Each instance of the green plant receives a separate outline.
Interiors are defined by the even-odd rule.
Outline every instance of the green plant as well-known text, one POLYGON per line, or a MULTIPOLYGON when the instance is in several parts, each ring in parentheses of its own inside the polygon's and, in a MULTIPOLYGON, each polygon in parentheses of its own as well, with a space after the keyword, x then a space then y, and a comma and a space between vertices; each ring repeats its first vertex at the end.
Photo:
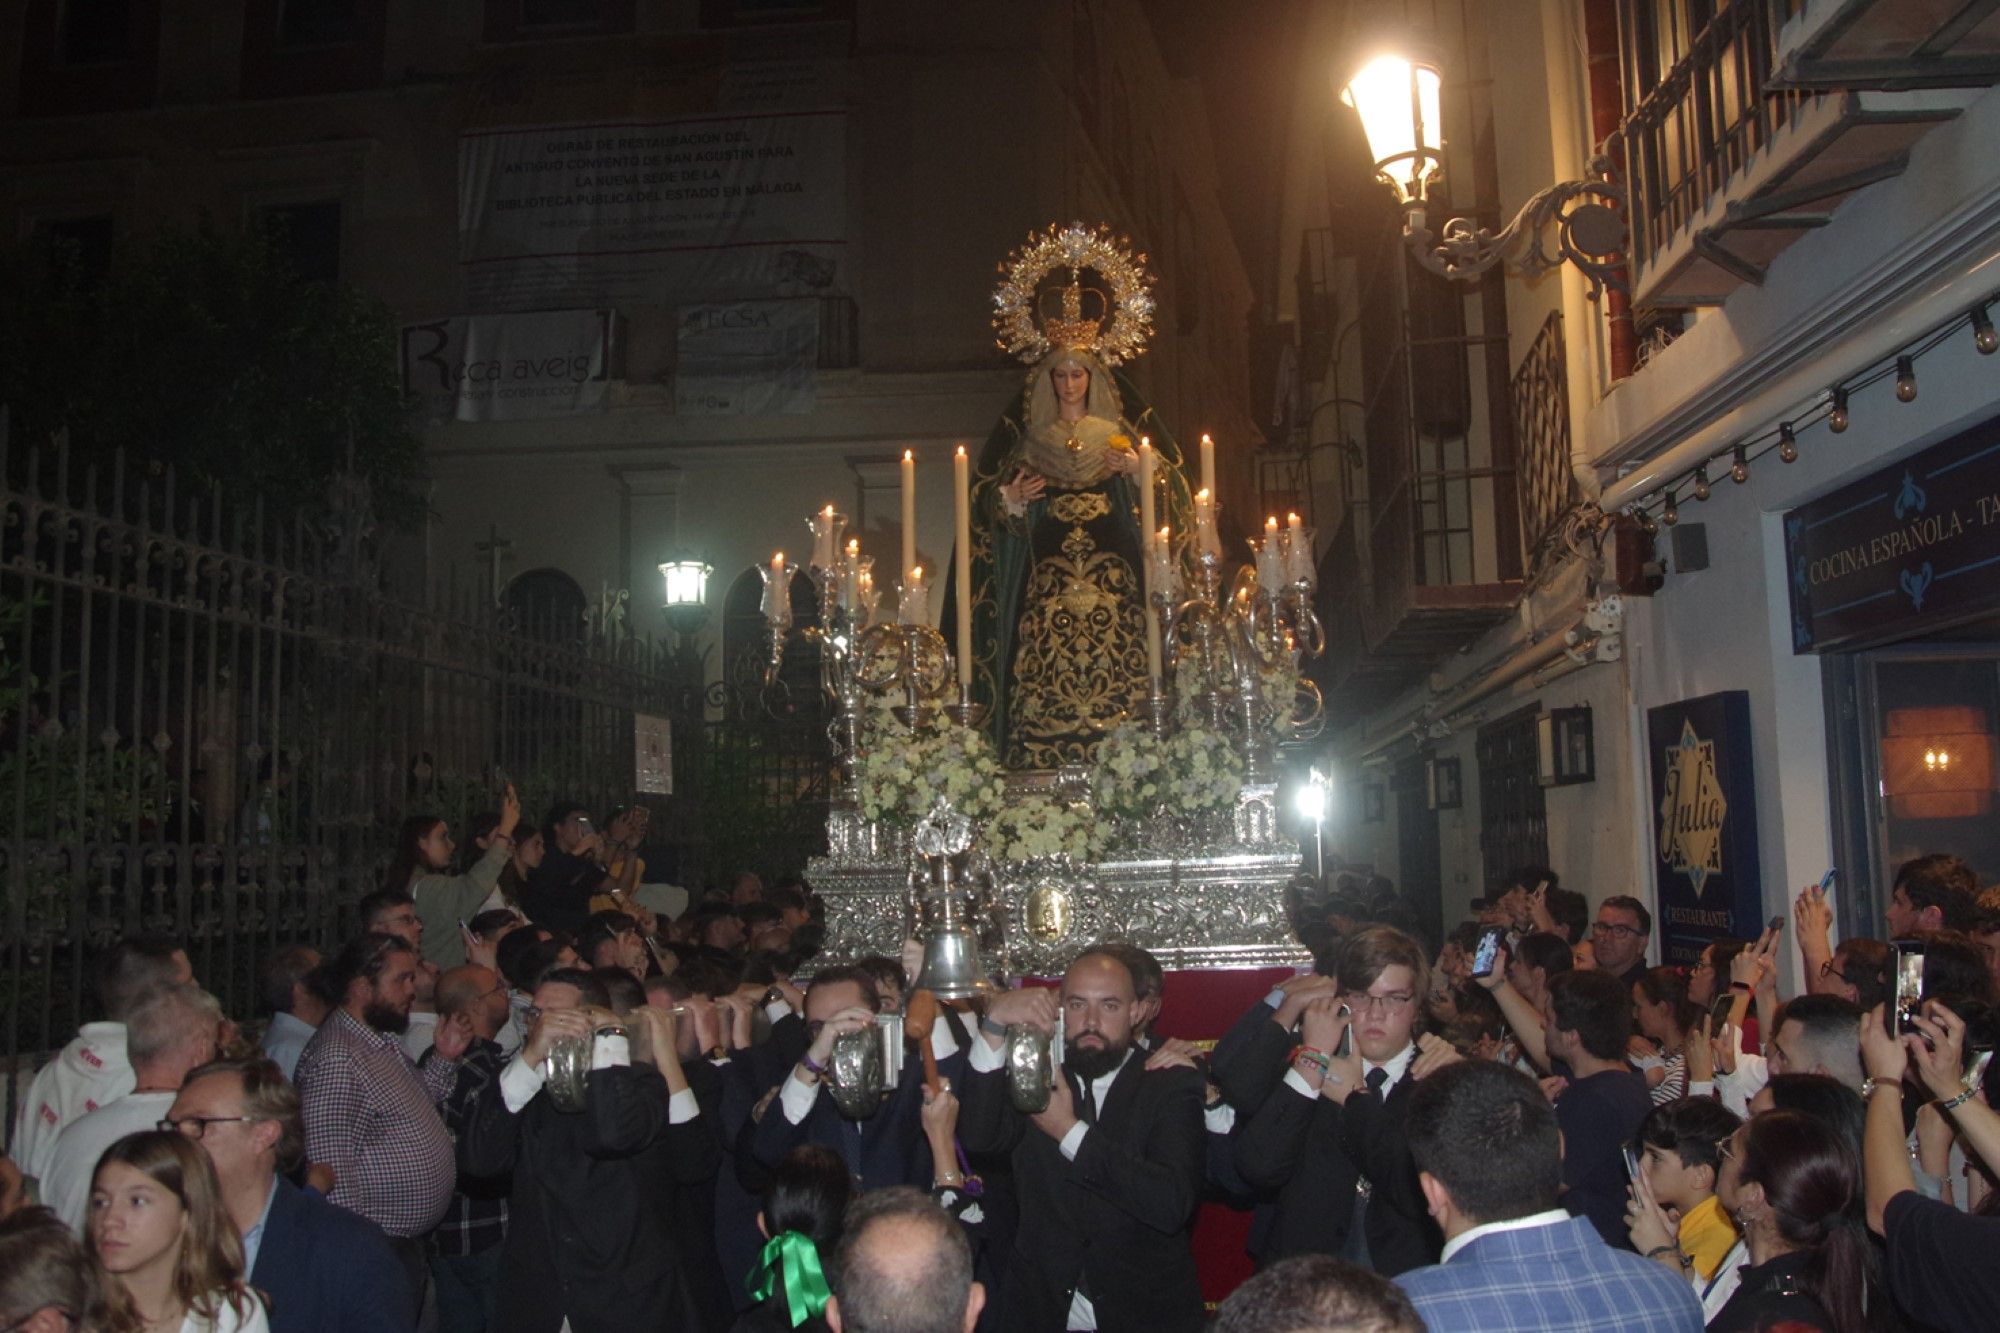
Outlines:
POLYGON ((291 271, 280 247, 259 227, 229 233, 205 220, 193 229, 165 226, 120 250, 102 274, 85 273, 72 253, 43 244, 23 245, 0 261, 0 390, 20 437, 39 441, 66 429, 78 462, 105 461, 122 448, 132 460, 176 467, 184 488, 215 484, 234 494, 259 496, 272 516, 320 512, 333 480, 350 467, 370 482, 377 516, 397 526, 414 527, 423 517, 421 448, 396 370, 397 320, 384 304, 344 284, 306 282, 291 271))

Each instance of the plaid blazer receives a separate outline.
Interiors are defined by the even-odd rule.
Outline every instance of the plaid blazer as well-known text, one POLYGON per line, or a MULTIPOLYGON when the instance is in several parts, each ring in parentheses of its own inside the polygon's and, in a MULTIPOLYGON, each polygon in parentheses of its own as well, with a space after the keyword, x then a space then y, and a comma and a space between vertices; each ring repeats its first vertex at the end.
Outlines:
POLYGON ((1651 1333, 1703 1333, 1703 1311, 1690 1283, 1650 1260, 1607 1246, 1588 1219, 1570 1218, 1547 1225, 1490 1233, 1472 1241, 1443 1263, 1409 1271, 1397 1278, 1430 1328, 1437 1330, 1478 1329, 1483 1333, 1564 1333, 1614 1329, 1651 1333))

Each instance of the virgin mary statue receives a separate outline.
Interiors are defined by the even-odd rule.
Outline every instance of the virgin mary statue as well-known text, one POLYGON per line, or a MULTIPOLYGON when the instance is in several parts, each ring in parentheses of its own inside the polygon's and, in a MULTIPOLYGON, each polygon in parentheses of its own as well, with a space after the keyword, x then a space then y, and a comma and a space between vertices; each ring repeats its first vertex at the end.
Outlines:
POLYGON ((1046 769, 1091 762, 1102 736, 1141 710, 1149 691, 1139 446, 1144 437, 1153 447, 1156 519, 1182 533, 1188 502, 1178 447, 1115 364, 1142 351, 1152 308, 1141 256, 1135 260, 1103 232, 1074 225, 1036 237, 1014 257, 995 303, 1002 344, 1034 365, 1018 398, 1000 418, 980 456, 972 486, 973 696, 986 705, 994 741, 1009 768, 1046 769), (1068 268, 1068 283, 1045 292, 1042 281, 1057 267, 1068 268), (1084 287, 1084 269, 1103 286, 1084 287))

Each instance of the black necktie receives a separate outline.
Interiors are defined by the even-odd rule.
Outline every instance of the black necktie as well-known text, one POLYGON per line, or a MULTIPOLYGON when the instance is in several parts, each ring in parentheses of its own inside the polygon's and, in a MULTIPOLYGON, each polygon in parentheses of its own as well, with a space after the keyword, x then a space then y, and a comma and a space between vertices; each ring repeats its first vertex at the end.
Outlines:
POLYGON ((1076 1111, 1080 1120, 1087 1125, 1094 1125, 1096 1121, 1096 1109, 1091 1082, 1078 1076, 1075 1080, 1076 1088, 1076 1111))
POLYGON ((1364 1082, 1371 1092, 1380 1093, 1389 1078, 1385 1067, 1376 1067, 1366 1073, 1364 1082))

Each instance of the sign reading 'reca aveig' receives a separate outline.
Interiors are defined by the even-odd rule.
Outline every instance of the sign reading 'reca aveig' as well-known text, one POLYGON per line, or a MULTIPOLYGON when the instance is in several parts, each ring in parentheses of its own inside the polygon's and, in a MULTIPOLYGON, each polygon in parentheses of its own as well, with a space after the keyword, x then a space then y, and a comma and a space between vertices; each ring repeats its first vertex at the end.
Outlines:
POLYGON ((1649 709, 1648 732, 1653 799, 1656 896, 1663 963, 1693 965, 1706 945, 1718 938, 1755 939, 1761 928, 1761 892, 1750 737, 1749 694, 1732 690, 1649 709))
POLYGON ((1795 653, 1855 646, 1946 624, 2000 608, 2000 418, 1993 419, 1787 513, 1784 525, 1795 653))

